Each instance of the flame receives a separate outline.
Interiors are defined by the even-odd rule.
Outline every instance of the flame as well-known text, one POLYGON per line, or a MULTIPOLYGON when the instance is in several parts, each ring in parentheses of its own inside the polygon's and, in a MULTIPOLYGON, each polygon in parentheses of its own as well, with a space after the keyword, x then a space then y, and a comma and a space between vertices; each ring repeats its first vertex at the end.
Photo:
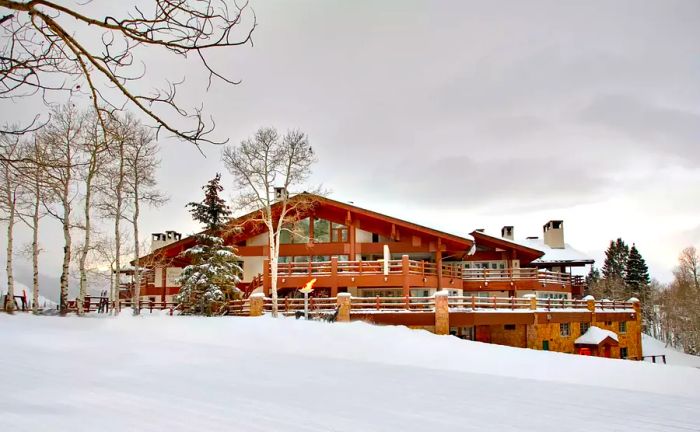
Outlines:
POLYGON ((307 282, 303 288, 305 289, 309 289, 309 290, 313 289, 313 285, 316 283, 317 279, 315 277, 307 282))

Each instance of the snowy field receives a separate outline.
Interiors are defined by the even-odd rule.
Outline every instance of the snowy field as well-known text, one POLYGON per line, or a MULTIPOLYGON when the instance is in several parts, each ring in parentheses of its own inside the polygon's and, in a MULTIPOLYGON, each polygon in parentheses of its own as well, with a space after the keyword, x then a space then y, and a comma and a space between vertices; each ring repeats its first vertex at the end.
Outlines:
POLYGON ((171 317, 66 318, 0 314, 0 431, 463 431, 468 430, 609 431, 616 430, 645 431, 700 430, 700 368, 601 359, 488 345, 396 327, 375 327, 362 323, 332 324, 263 318, 213 318, 171 317))

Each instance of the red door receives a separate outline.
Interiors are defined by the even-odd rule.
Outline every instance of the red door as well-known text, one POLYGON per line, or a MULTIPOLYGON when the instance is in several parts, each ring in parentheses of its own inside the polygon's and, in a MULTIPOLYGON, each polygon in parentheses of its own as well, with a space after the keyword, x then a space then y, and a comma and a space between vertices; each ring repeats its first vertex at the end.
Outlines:
POLYGON ((604 357, 609 358, 611 357, 611 347, 608 345, 604 347, 604 357))

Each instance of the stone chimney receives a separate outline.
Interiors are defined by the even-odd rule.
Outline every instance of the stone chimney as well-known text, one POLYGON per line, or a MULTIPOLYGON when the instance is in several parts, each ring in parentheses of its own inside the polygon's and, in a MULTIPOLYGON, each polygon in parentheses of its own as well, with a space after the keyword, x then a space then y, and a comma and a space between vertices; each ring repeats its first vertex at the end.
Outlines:
POLYGON ((545 244, 554 249, 563 249, 565 246, 564 241, 564 237, 563 220, 552 220, 543 226, 543 239, 545 244))
POLYGON ((513 241, 514 239, 514 227, 512 226, 503 226, 501 230, 501 237, 505 239, 513 241))
POLYGON ((155 250, 170 244, 181 240, 182 234, 175 231, 170 230, 163 233, 152 233, 151 251, 155 250))

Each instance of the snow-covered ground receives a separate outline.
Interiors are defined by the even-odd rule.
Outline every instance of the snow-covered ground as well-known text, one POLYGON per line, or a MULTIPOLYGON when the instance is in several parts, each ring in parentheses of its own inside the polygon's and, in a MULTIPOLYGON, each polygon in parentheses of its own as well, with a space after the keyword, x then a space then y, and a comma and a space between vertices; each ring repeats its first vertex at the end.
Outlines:
MULTIPOLYGON (((667 347, 665 343, 644 334, 642 335, 643 355, 647 356, 654 355, 661 355, 665 353, 667 364, 693 367, 700 368, 700 356, 686 354, 671 347, 667 347)), ((661 359, 657 359, 657 361, 661 361, 661 359)))
POLYGON ((700 369, 534 351, 478 343, 396 327, 377 327, 362 323, 337 324, 297 321, 292 319, 167 317, 69 318, 0 314, 0 431, 377 431, 530 430, 549 431, 632 430, 636 431, 700 430, 700 369))

